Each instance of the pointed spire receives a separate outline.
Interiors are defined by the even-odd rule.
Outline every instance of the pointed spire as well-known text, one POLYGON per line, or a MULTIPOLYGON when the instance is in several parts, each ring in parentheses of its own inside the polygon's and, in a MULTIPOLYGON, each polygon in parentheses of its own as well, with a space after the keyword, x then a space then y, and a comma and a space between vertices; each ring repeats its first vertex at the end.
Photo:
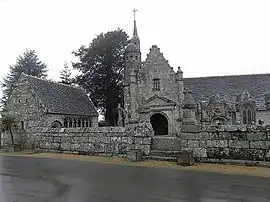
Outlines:
POLYGON ((136 20, 134 20, 134 26, 133 33, 133 37, 138 37, 137 28, 136 24, 136 20))
POLYGON ((136 15, 137 9, 134 8, 133 10, 134 14, 134 26, 133 33, 133 37, 138 37, 137 29, 136 22, 136 15))

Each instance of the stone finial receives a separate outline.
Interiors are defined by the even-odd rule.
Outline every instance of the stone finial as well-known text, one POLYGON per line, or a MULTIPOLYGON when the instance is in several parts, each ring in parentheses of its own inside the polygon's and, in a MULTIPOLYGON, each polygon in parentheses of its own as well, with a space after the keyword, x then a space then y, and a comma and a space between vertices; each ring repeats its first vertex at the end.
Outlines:
POLYGON ((186 89, 184 91, 184 95, 183 108, 188 109, 194 109, 196 108, 196 104, 195 100, 192 95, 190 90, 186 89))

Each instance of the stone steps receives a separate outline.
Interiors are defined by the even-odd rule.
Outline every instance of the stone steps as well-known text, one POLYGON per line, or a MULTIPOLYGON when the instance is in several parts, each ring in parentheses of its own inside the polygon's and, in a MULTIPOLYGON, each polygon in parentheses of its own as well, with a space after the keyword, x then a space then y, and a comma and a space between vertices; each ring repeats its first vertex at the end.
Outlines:
POLYGON ((179 151, 171 151, 155 150, 151 150, 149 156, 153 156, 166 157, 172 157, 176 158, 176 156, 179 151))
POLYGON ((168 157, 154 156, 143 156, 143 159, 146 160, 150 160, 165 161, 176 161, 176 158, 174 157, 168 157))

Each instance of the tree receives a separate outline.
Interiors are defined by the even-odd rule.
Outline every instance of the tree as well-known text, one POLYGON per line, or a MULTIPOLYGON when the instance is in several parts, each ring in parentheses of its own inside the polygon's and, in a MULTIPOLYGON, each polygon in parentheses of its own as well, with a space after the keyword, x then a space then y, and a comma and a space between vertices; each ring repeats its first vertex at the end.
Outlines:
POLYGON ((16 82, 17 81, 22 72, 28 75, 34 76, 40 78, 46 78, 48 69, 47 70, 47 66, 44 62, 40 61, 35 51, 30 49, 31 50, 27 50, 21 55, 19 55, 15 65, 11 65, 9 73, 7 74, 3 80, 2 84, 1 84, 3 88, 3 95, 1 101, 4 105, 9 97, 11 90, 12 92, 12 87, 15 81, 16 82))
POLYGON ((11 139, 11 143, 14 147, 14 138, 12 130, 16 128, 17 128, 17 124, 15 118, 10 116, 5 116, 0 119, 0 127, 2 132, 9 132, 10 134, 11 139))
POLYGON ((66 61, 64 65, 64 66, 60 73, 60 79, 61 79, 60 83, 67 84, 69 85, 72 84, 71 74, 71 70, 68 65, 66 61))
POLYGON ((80 74, 76 78, 76 83, 82 86, 89 93, 92 100, 96 107, 100 108, 105 110, 105 119, 108 125, 115 125, 116 121, 115 118, 117 114, 117 104, 123 102, 123 80, 124 58, 124 54, 125 48, 128 42, 128 36, 122 29, 116 29, 118 30, 107 32, 106 34, 102 33, 95 38, 93 40, 88 47, 84 46, 80 47, 77 52, 72 51, 74 55, 79 58, 79 62, 73 64, 74 69, 80 70, 80 74))

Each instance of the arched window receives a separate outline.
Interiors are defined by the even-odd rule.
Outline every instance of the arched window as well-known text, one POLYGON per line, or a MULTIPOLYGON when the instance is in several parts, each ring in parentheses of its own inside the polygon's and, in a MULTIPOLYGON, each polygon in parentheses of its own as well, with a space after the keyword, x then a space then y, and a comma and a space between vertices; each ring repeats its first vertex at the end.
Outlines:
POLYGON ((59 121, 54 121, 53 123, 52 121, 51 128, 61 128, 62 127, 62 123, 59 121))
POLYGON ((251 124, 255 123, 255 111, 252 106, 246 105, 248 106, 245 106, 242 112, 243 124, 251 124))

